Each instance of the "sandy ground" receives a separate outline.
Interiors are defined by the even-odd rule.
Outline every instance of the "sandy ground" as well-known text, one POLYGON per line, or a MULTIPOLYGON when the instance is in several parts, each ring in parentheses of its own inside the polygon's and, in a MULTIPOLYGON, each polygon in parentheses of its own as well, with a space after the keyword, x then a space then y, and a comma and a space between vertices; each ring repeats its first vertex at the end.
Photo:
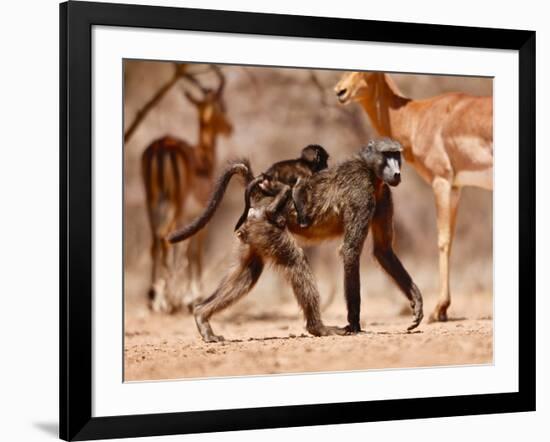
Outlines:
MULTIPOLYGON (((165 315, 149 313, 140 302, 126 303, 125 334, 125 381, 288 373, 375 369, 388 368, 492 363, 493 357, 492 295, 488 294, 455 295, 450 320, 445 323, 428 324, 425 320, 413 334, 404 332, 412 317, 398 313, 401 307, 381 297, 363 300, 363 326, 365 334, 354 336, 314 338, 306 333, 297 306, 289 301, 277 307, 277 312, 261 311, 259 305, 252 308, 233 308, 212 319, 213 330, 226 338, 226 343, 206 344, 201 341, 191 316, 187 314, 165 315)), ((334 302, 323 314, 324 322, 331 325, 345 325, 345 308, 343 302, 334 302)), ((429 298, 426 303, 426 314, 435 302, 435 298, 429 298)))

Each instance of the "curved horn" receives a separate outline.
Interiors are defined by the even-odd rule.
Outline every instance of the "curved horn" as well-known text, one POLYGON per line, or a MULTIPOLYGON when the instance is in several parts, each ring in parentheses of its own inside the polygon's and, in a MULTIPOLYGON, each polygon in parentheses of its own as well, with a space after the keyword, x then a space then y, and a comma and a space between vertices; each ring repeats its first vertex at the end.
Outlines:
POLYGON ((185 72, 180 71, 175 74, 184 79, 191 84, 197 89, 199 90, 202 95, 202 99, 194 97, 189 90, 184 90, 185 95, 189 101, 196 105, 200 104, 204 99, 208 91, 207 89, 202 86, 200 82, 196 79, 194 75, 190 73, 185 71, 185 72))
POLYGON ((185 97, 193 104, 197 106, 201 104, 203 102, 199 99, 194 98, 192 94, 188 91, 185 90, 184 93, 185 97))
POLYGON ((218 78, 219 79, 219 83, 218 88, 215 93, 216 97, 221 97, 223 90, 225 86, 225 77, 222 72, 220 68, 216 65, 212 65, 212 69, 218 78))

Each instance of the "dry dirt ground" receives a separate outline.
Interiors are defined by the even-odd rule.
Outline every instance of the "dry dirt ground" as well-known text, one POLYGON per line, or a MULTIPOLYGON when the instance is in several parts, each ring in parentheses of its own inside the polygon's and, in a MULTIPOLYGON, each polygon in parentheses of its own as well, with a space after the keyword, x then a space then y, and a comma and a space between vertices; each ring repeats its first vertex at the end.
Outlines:
MULTIPOLYGON (((208 344, 201 341, 192 318, 189 314, 163 315, 149 313, 138 301, 126 302, 125 331, 125 380, 129 381, 309 372, 375 369, 388 368, 493 363, 493 337, 492 298, 490 294, 477 293, 468 295, 454 294, 450 320, 445 323, 428 324, 425 320, 413 334, 404 332, 412 317, 400 314, 398 306, 381 297, 363 299, 363 327, 365 334, 354 336, 314 338, 306 333, 296 304, 290 301, 276 307, 276 311, 261 310, 261 305, 251 309, 235 307, 211 320, 214 331, 226 337, 226 343, 208 344)), ((326 324, 345 326, 345 307, 342 301, 335 302, 322 314, 326 324)), ((425 298, 426 316, 435 303, 435 297, 425 298)))

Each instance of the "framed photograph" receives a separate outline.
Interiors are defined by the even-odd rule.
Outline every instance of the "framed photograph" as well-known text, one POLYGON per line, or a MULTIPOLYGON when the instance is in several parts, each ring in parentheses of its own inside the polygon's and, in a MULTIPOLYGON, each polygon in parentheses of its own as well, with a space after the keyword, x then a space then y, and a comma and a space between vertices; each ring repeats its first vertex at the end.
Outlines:
POLYGON ((535 32, 528 31, 67 1, 60 6, 60 256, 60 438, 82 440, 360 422, 535 410, 535 32))

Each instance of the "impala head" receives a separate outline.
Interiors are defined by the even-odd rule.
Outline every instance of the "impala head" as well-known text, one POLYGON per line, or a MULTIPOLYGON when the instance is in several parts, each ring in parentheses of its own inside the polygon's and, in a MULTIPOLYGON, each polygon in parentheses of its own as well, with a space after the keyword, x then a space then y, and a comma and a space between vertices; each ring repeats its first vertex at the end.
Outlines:
POLYGON ((383 74, 373 72, 350 72, 345 74, 336 85, 334 89, 340 103, 343 104, 347 104, 353 101, 357 101, 369 97, 369 95, 372 91, 372 84, 376 77, 383 74))
POLYGON ((360 152, 360 156, 375 173, 378 178, 391 186, 397 186, 401 180, 400 167, 401 169, 401 157, 402 147, 400 143, 390 138, 380 138, 369 142, 367 146, 362 148, 360 152))
POLYGON ((202 94, 202 98, 196 98, 189 91, 185 91, 185 95, 190 102, 195 105, 199 114, 199 120, 202 127, 210 127, 215 132, 227 136, 231 134, 233 130, 232 125, 227 115, 225 103, 223 99, 223 92, 225 84, 225 79, 220 69, 216 66, 212 66, 213 71, 215 72, 219 80, 218 86, 216 90, 205 88, 195 82, 202 94))

